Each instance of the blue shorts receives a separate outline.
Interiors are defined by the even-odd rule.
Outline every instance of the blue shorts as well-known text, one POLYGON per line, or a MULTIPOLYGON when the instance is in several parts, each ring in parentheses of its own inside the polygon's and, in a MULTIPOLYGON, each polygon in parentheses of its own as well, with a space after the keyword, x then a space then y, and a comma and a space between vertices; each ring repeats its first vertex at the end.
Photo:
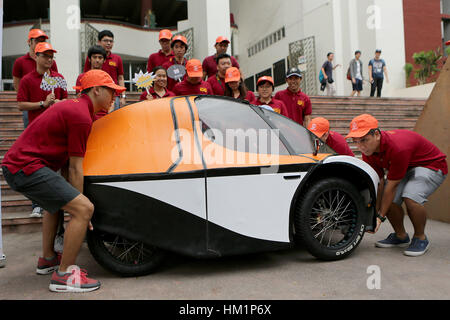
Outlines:
POLYGON ((352 85, 353 91, 362 91, 363 89, 363 81, 359 79, 355 79, 355 83, 352 82, 352 85))

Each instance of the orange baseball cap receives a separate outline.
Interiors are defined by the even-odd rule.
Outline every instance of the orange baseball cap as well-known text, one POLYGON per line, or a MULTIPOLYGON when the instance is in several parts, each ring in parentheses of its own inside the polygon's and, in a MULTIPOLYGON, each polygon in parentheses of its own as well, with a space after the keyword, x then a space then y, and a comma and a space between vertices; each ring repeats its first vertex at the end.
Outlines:
POLYGON ((328 132, 330 127, 329 125, 329 121, 326 119, 322 117, 318 117, 313 119, 309 122, 308 129, 309 130, 314 133, 317 137, 321 138, 324 134, 328 132))
POLYGON ((203 72, 202 63, 197 59, 190 59, 186 64, 186 71, 189 77, 192 78, 199 77, 203 77, 203 72))
POLYGON ((378 120, 371 115, 367 114, 363 114, 354 118, 350 124, 350 133, 345 137, 348 138, 360 138, 368 134, 369 131, 373 129, 377 129, 378 127, 378 120))
POLYGON ((53 49, 50 43, 44 42, 39 42, 35 47, 35 53, 42 53, 46 51, 51 51, 55 53, 57 52, 57 51, 53 49))
POLYGON ((39 29, 31 29, 29 32, 28 36, 28 40, 37 38, 42 37, 46 37, 44 38, 48 39, 48 37, 43 30, 39 29))
POLYGON ((227 42, 230 43, 229 39, 223 36, 218 36, 220 37, 217 37, 215 45, 216 44, 223 42, 227 42))
POLYGON ((257 82, 257 86, 262 82, 267 81, 271 83, 273 87, 274 85, 274 81, 272 77, 270 76, 263 76, 259 78, 257 82))
POLYGON ((187 39, 183 36, 179 35, 176 36, 172 38, 171 46, 173 47, 173 46, 175 42, 176 41, 180 41, 186 45, 187 47, 188 45, 187 39))
POLYGON ((225 83, 231 82, 240 81, 241 77, 241 75, 239 69, 235 67, 231 67, 227 69, 225 75, 225 83))
POLYGON ((74 86, 73 89, 82 91, 89 88, 99 86, 104 86, 115 90, 117 95, 123 92, 127 88, 116 85, 113 80, 109 74, 102 70, 93 69, 85 73, 80 80, 82 86, 74 86))
POLYGON ((164 39, 172 40, 170 39, 172 39, 172 35, 171 31, 167 29, 164 29, 160 31, 159 36, 159 40, 164 39))

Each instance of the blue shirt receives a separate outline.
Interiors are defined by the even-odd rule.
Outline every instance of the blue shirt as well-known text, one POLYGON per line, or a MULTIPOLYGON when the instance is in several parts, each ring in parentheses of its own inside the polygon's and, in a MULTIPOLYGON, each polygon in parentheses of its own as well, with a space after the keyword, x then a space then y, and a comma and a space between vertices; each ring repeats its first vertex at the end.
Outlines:
POLYGON ((369 66, 372 66, 372 77, 375 79, 383 79, 384 77, 383 69, 386 65, 385 61, 382 59, 379 60, 373 59, 369 61, 369 66))

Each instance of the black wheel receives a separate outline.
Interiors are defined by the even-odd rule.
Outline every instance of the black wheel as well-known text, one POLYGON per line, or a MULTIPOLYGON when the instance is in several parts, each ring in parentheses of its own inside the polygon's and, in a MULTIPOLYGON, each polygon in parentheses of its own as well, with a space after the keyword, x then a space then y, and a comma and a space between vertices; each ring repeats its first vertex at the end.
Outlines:
POLYGON ((110 271, 121 276, 130 277, 142 276, 152 273, 163 261, 165 254, 162 250, 145 244, 141 242, 133 241, 120 236, 97 230, 87 232, 87 241, 89 249, 94 258, 101 266, 110 271))
POLYGON ((296 241, 301 242, 311 254, 320 259, 325 260, 338 260, 346 257, 354 251, 361 241, 365 231, 365 227, 363 223, 364 202, 362 197, 358 191, 352 184, 345 180, 338 178, 330 178, 317 182, 307 189, 301 198, 297 205, 295 215, 295 235, 296 241))

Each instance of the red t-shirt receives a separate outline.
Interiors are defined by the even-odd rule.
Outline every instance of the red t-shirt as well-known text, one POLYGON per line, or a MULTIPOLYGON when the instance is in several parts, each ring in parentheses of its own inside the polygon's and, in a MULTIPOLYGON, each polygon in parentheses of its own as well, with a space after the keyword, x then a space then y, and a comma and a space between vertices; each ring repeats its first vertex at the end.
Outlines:
POLYGON ((370 164, 382 179, 384 173, 383 169, 388 169, 387 179, 391 180, 401 180, 405 175, 408 169, 416 167, 425 167, 436 171, 441 170, 444 175, 448 174, 448 170, 446 160, 446 155, 441 152, 435 145, 417 133, 409 130, 394 130, 390 131, 383 131, 381 134, 380 149, 380 153, 375 153, 370 156, 363 155, 363 160, 370 164))
POLYGON ((195 95, 193 94, 202 95, 211 95, 213 94, 211 86, 206 82, 202 80, 199 84, 194 85, 189 82, 186 79, 181 82, 177 84, 175 86, 173 91, 176 96, 189 95, 195 95))
POLYGON ((343 136, 338 133, 333 131, 329 131, 329 135, 326 142, 328 145, 340 155, 343 155, 354 156, 354 154, 351 150, 347 142, 343 136))
POLYGON ((55 171, 59 170, 68 160, 70 156, 80 157, 84 157, 86 149, 86 145, 93 121, 93 105, 90 99, 87 95, 83 95, 78 99, 66 100, 55 105, 29 125, 5 155, 2 166, 6 166, 13 175, 22 169, 25 174, 29 175, 45 166, 55 171))
MULTIPOLYGON (((119 76, 124 74, 123 65, 123 64, 122 60, 120 56, 112 53, 110 53, 107 57, 102 66, 102 70, 108 73, 112 78, 117 85, 118 83, 118 78, 119 76)), ((86 57, 86 59, 83 71, 84 72, 91 70, 91 65, 88 57, 86 57)))
MULTIPOLYGON (((13 67, 13 76, 18 78, 22 78, 27 74, 31 72, 36 70, 36 62, 28 53, 23 56, 15 60, 13 67)), ((58 71, 55 59, 51 67, 51 70, 58 72, 58 71)))
MULTIPOLYGON (((214 54, 214 55, 206 57, 203 61, 202 65, 203 69, 203 71, 207 73, 208 78, 213 76, 217 74, 217 69, 216 54, 214 54)), ((233 67, 240 68, 239 64, 236 59, 232 55, 231 58, 231 62, 233 67)))
POLYGON ((267 105, 269 106, 276 112, 287 117, 288 117, 288 111, 284 103, 280 100, 278 100, 274 98, 273 97, 269 103, 262 103, 259 99, 255 99, 253 103, 255 105, 267 105))
MULTIPOLYGON (((29 73, 22 78, 19 85, 19 89, 17 95, 17 102, 36 102, 45 101, 48 95, 51 94, 51 91, 47 91, 40 88, 43 77, 43 75, 40 75, 36 70, 30 73, 29 73)), ((42 108, 28 111, 29 123, 30 123, 46 110, 54 106, 51 106, 47 108, 42 108)), ((60 88, 56 88, 54 92, 56 99, 62 100, 68 97, 67 91, 60 88)), ((56 72, 51 70, 50 73, 50 77, 60 77, 64 79, 62 75, 56 72)))
MULTIPOLYGON (((179 82, 169 77, 167 79, 167 88, 168 90, 173 92, 174 90, 175 85, 179 82)), ((167 70, 173 65, 178 64, 173 56, 167 62, 163 64, 163 67, 167 70)), ((184 57, 182 65, 185 66, 187 62, 187 61, 184 57)), ((182 80, 184 80, 186 79, 186 75, 185 75, 182 80)))
POLYGON ((215 95, 222 96, 225 94, 225 79, 218 76, 218 74, 217 74, 214 76, 208 77, 207 81, 210 85, 213 91, 214 96, 215 95))
MULTIPOLYGON (((154 99, 158 99, 162 98, 175 96, 176 95, 172 92, 166 89, 165 91, 166 91, 164 95, 162 97, 158 95, 155 91, 153 87, 150 87, 148 90, 151 95, 152 95, 154 99)), ((146 100, 148 95, 146 90, 141 94, 140 99, 141 101, 146 100)))
POLYGON ((159 50, 159 51, 150 55, 148 59, 147 66, 147 70, 150 74, 156 66, 163 66, 164 64, 165 63, 169 61, 171 57, 174 57, 172 50, 169 55, 165 55, 162 50, 159 50))
POLYGON ((310 100, 307 95, 300 91, 296 93, 291 92, 289 89, 285 89, 285 90, 277 92, 275 95, 275 99, 282 100, 288 109, 289 117, 290 118, 301 125, 303 125, 304 118, 308 115, 311 115, 312 111, 312 105, 310 100))

